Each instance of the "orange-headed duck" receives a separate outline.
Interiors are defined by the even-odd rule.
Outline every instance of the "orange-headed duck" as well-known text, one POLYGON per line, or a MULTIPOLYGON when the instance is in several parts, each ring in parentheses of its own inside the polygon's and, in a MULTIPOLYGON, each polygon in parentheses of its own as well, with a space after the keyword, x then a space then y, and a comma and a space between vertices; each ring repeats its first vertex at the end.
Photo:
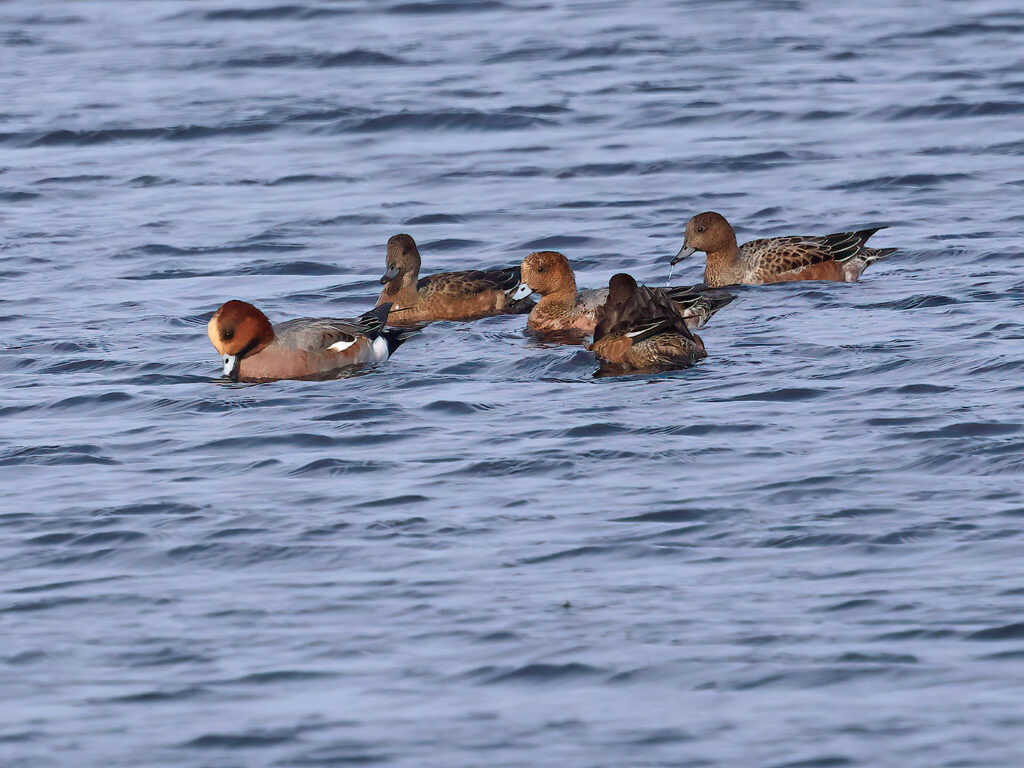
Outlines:
POLYGON ((598 312, 599 319, 590 348, 601 361, 602 372, 641 372, 686 367, 707 356, 702 339, 691 332, 680 308, 663 290, 641 286, 628 274, 621 273, 613 276, 609 282, 608 299, 598 312))
POLYGON ((209 321, 207 331, 212 344, 223 357, 223 375, 237 381, 268 381, 282 379, 327 378, 332 373, 347 366, 387 360, 397 347, 418 329, 392 330, 384 327, 390 305, 381 305, 354 320, 309 318, 292 320, 272 326, 265 314, 251 304, 236 299, 222 305, 209 321))
MULTIPOLYGON (((521 282, 510 296, 515 301, 523 299, 533 293, 539 294, 541 298, 529 314, 527 324, 530 329, 542 333, 579 332, 587 335, 595 330, 599 310, 608 298, 608 289, 589 289, 578 291, 573 271, 564 254, 552 251, 533 252, 525 258, 521 266, 521 282)), ((723 291, 703 292, 688 286, 667 289, 668 297, 678 305, 691 328, 702 328, 712 315, 733 300, 733 296, 723 291)))
POLYGON ((406 234, 396 234, 387 243, 386 268, 380 282, 385 286, 377 302, 378 306, 389 302, 392 306, 387 324, 406 326, 441 320, 473 320, 488 316, 513 312, 506 293, 519 282, 519 269, 448 272, 418 278, 421 262, 419 251, 412 237, 406 234))
POLYGON ((868 265, 895 252, 896 248, 874 249, 865 246, 866 241, 882 227, 818 236, 794 236, 759 239, 738 246, 734 230, 723 216, 714 212, 704 212, 694 216, 687 222, 683 246, 671 261, 673 265, 696 251, 706 252, 705 282, 710 288, 738 284, 762 284, 793 281, 816 280, 855 282, 868 265))

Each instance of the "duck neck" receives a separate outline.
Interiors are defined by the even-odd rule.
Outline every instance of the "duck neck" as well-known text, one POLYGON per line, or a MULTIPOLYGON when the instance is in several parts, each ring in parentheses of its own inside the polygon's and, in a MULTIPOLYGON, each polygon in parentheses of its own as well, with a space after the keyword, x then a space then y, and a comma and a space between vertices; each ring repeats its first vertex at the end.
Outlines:
POLYGON ((728 240, 713 251, 707 253, 705 273, 705 283, 711 287, 729 284, 736 282, 734 275, 738 267, 738 258, 739 254, 735 234, 730 232, 728 240))
POLYGON ((413 304, 417 301, 416 275, 409 272, 404 271, 385 286, 382 292, 381 298, 394 304, 396 310, 413 304))
POLYGON ((559 288, 558 290, 542 295, 537 304, 537 309, 542 311, 565 310, 574 306, 577 302, 577 292, 574 279, 567 285, 559 288))

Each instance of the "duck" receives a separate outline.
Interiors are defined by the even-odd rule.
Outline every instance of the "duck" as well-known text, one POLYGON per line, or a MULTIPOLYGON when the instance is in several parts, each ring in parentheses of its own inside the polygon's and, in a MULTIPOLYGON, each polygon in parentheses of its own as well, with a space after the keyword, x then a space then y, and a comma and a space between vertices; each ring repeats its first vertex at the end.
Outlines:
POLYGON ((219 307, 208 323, 207 334, 214 347, 223 358, 223 376, 231 380, 260 382, 287 379, 329 378, 332 373, 349 366, 387 360, 398 347, 419 329, 386 329, 385 324, 391 305, 383 304, 355 319, 304 318, 291 320, 273 325, 262 311, 250 303, 239 300, 230 300, 219 307))
POLYGON ((855 282, 869 265, 896 252, 896 248, 875 249, 866 247, 866 241, 885 226, 819 236, 788 236, 753 240, 738 247, 734 229, 721 214, 709 211, 695 215, 686 223, 684 243, 671 262, 672 266, 698 250, 707 253, 704 283, 712 288, 738 284, 750 285, 809 280, 855 282))
POLYGON ((422 259, 414 240, 409 234, 397 234, 388 239, 385 270, 379 281, 385 286, 376 302, 378 306, 388 303, 392 306, 387 323, 394 326, 407 326, 442 320, 457 321, 473 320, 489 316, 523 311, 525 307, 518 305, 513 309, 509 306, 508 291, 520 282, 519 268, 485 271, 478 270, 440 273, 418 278, 422 259))
MULTIPOLYGON (((521 282, 510 294, 511 301, 517 302, 536 292, 541 297, 528 315, 527 328, 540 333, 578 332, 582 334, 591 334, 597 325, 599 309, 606 303, 609 294, 607 288, 578 290, 574 273, 565 255, 555 251, 533 252, 525 258, 520 268, 521 282)), ((667 297, 678 304, 690 328, 701 328, 720 309, 732 301, 734 297, 726 292, 701 290, 702 286, 681 286, 667 289, 667 297)))
POLYGON ((682 310, 664 290, 638 285, 633 277, 624 273, 618 273, 609 280, 608 299, 598 312, 599 319, 589 348, 599 360, 603 373, 648 372, 687 367, 707 356, 703 340, 691 331, 682 310))

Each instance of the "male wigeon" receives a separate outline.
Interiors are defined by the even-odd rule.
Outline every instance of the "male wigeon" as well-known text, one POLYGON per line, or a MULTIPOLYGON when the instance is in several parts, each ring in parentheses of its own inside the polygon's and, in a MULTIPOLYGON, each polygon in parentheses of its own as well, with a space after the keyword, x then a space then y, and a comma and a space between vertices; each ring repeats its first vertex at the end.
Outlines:
POLYGON ((705 283, 710 287, 743 284, 762 284, 793 281, 816 280, 855 282, 868 265, 895 252, 896 248, 874 249, 865 246, 866 241, 882 227, 818 236, 793 236, 758 239, 738 246, 734 230, 723 216, 714 212, 704 212, 694 216, 687 222, 683 246, 671 261, 673 265, 696 251, 706 252, 705 283))
MULTIPOLYGON (((577 290, 575 276, 564 254, 552 251, 533 252, 525 258, 521 266, 521 282, 510 296, 516 302, 536 292, 541 297, 529 315, 527 324, 530 329, 541 333, 570 332, 592 333, 597 323, 598 312, 608 297, 608 288, 577 290)), ((733 300, 734 296, 722 291, 697 291, 687 286, 667 289, 668 297, 678 305, 691 328, 701 328, 713 314, 733 300)))
POLYGON ((662 290, 638 285, 630 275, 621 273, 613 276, 609 282, 608 299, 598 312, 599 319, 590 348, 599 359, 605 372, 641 372, 686 367, 707 356, 703 341, 689 330, 688 324, 677 304, 662 290))
POLYGON ((223 357, 223 375, 234 380, 262 381, 324 377, 347 366, 387 360, 397 347, 418 329, 395 330, 384 327, 390 305, 381 305, 354 320, 309 318, 292 320, 272 326, 265 314, 251 304, 236 299, 222 305, 209 321, 207 331, 213 346, 223 357))
POLYGON ((412 237, 406 234, 398 234, 390 238, 387 244, 386 268, 380 282, 385 286, 377 302, 378 306, 389 302, 392 306, 388 319, 390 325, 410 325, 439 320, 470 320, 515 311, 509 305, 507 291, 519 282, 519 269, 448 272, 418 278, 421 261, 418 249, 412 237))

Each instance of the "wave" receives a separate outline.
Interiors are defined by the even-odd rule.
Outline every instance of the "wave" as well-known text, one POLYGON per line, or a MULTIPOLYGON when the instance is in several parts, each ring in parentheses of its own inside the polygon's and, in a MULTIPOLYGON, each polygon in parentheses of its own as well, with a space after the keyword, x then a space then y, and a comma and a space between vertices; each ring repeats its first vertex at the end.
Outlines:
POLYGON ((887 107, 874 111, 870 116, 890 121, 946 119, 956 119, 978 117, 1003 116, 1024 113, 1024 102, 1010 101, 986 101, 975 103, 952 102, 906 107, 887 107))
POLYGON ((413 15, 439 15, 470 12, 481 12, 496 11, 508 8, 506 3, 495 0, 436 0, 432 2, 406 2, 398 3, 387 8, 386 12, 390 14, 413 15))
POLYGON ((330 7, 291 4, 256 8, 230 8, 202 11, 188 11, 168 17, 173 20, 177 20, 193 18, 208 21, 266 21, 294 19, 305 20, 335 16, 342 16, 354 14, 356 9, 336 6, 330 7))
POLYGON ((230 58, 220 64, 225 67, 248 68, 266 68, 301 67, 327 69, 341 67, 370 66, 395 66, 407 64, 404 60, 394 56, 366 49, 355 49, 339 53, 309 52, 283 53, 278 52, 230 58))
POLYGON ((508 131, 555 125, 554 121, 534 115, 510 113, 506 111, 488 112, 473 110, 439 110, 426 112, 403 112, 370 118, 351 126, 345 126, 343 130, 355 132, 369 132, 411 130, 508 131))

